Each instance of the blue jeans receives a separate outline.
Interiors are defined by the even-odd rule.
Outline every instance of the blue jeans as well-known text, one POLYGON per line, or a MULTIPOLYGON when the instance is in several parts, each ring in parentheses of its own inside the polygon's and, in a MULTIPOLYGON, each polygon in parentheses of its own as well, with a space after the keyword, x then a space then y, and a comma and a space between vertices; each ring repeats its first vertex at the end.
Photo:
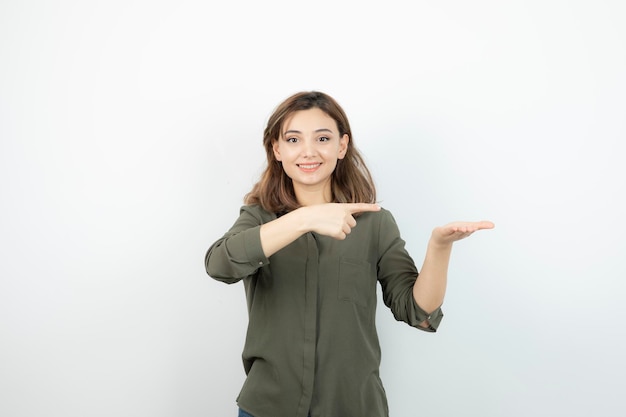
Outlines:
MULTIPOLYGON (((255 417, 253 416, 241 409, 239 409, 239 412, 238 417, 255 417)), ((309 415, 310 417, 310 414, 309 415)))

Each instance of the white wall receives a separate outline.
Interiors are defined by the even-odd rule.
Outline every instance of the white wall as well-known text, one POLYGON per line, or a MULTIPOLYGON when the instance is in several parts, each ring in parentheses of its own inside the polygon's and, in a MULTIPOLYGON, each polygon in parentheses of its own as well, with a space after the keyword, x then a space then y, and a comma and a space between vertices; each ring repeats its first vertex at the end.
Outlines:
POLYGON ((263 167, 262 128, 273 107, 293 92, 318 88, 336 97, 350 115, 356 140, 374 171, 383 205, 393 212, 419 265, 432 227, 449 221, 491 219, 497 227, 455 245, 444 320, 437 335, 422 333, 395 321, 385 307, 378 310, 383 350, 382 372, 393 416, 624 416, 623 377, 625 370, 625 206, 626 173, 622 143, 626 137, 626 8, 622 1, 433 1, 341 2, 240 1, 236 2, 116 0, 106 2, 13 0, 0 2, 0 416, 235 416, 235 397, 244 378, 240 358, 246 322, 243 285, 226 286, 207 277, 203 269, 204 250, 234 222, 244 193, 248 191, 263 167))

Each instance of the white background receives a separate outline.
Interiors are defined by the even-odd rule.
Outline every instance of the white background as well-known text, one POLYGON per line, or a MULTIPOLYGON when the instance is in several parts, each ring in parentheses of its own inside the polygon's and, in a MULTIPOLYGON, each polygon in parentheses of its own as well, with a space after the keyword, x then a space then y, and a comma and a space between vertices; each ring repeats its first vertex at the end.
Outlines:
POLYGON ((454 245, 444 320, 437 334, 422 333, 396 321, 381 302, 377 317, 383 352, 382 373, 393 417, 422 416, 624 416, 626 411, 623 399, 626 366, 625 245, 626 34, 624 1, 315 1, 57 1, 11 0, 0 2, 0 416, 108 416, 151 417, 236 416, 235 399, 244 377, 240 358, 247 318, 242 284, 228 286, 207 277, 203 264, 205 250, 235 221, 243 198, 263 168, 262 130, 275 105, 296 91, 318 89, 333 95, 350 115, 356 145, 363 151, 375 177, 381 203, 396 216, 409 250, 420 266, 431 228, 455 220, 493 220, 497 227, 454 245))

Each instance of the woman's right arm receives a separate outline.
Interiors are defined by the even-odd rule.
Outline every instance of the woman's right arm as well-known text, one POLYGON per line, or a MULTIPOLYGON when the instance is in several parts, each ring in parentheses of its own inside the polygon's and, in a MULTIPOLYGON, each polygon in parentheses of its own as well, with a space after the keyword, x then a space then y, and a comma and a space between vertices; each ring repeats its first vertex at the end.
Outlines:
POLYGON ((307 232, 313 231, 342 241, 356 224, 353 214, 360 212, 381 210, 377 204, 355 203, 327 203, 329 204, 314 205, 299 208, 277 219, 262 225, 260 231, 260 236, 263 252, 267 258, 294 241, 307 232))
POLYGON ((260 267, 269 263, 269 261, 263 252, 259 232, 261 225, 272 220, 274 216, 261 210, 257 207, 249 206, 242 206, 239 217, 230 229, 210 246, 205 256, 205 269, 209 276, 220 281, 228 283, 234 283, 257 272, 260 267))
POLYGON ((314 232, 341 240, 345 239, 347 235, 356 224, 353 214, 359 212, 380 210, 380 206, 373 204, 348 204, 330 203, 303 207, 295 210, 276 219, 262 219, 258 211, 249 207, 243 207, 239 218, 230 230, 210 247, 205 256, 205 265, 207 273, 212 277, 224 282, 233 283, 253 274, 261 267, 269 263, 269 257, 294 241, 307 232, 314 232))
POLYGON ((294 241, 309 231, 305 223, 306 217, 305 208, 299 208, 265 224, 260 227, 260 239, 263 252, 266 257, 269 257, 294 241))

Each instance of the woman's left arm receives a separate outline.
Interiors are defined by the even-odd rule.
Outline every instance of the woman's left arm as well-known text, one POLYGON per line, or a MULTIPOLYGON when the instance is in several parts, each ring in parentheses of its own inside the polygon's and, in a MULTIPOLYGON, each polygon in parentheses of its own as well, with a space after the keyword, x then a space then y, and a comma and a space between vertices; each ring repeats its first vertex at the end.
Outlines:
MULTIPOLYGON (((448 267, 453 243, 469 236, 478 230, 491 229, 496 226, 490 221, 481 221, 477 222, 455 222, 433 229, 428 245, 423 265, 413 288, 413 295, 416 302, 422 309, 429 313, 434 311, 442 305, 446 290, 448 267)), ((424 327, 428 326, 428 322, 424 322, 424 327)))

